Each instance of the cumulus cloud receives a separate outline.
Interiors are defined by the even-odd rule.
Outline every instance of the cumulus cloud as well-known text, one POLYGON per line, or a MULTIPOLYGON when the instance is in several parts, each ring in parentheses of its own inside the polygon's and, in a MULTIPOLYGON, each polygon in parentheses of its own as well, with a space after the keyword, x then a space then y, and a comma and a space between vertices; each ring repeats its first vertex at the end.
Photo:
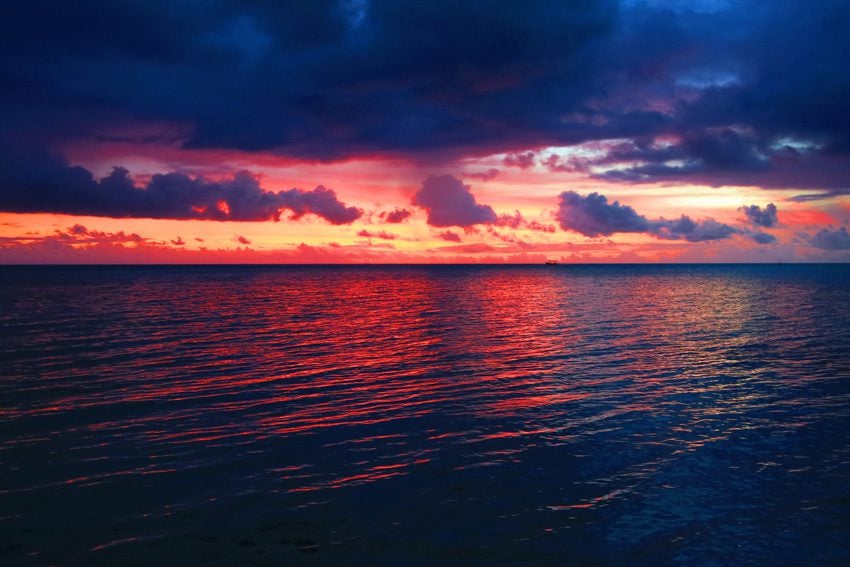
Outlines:
POLYGON ((560 194, 558 210, 555 216, 562 229, 574 231, 589 237, 607 236, 619 232, 645 232, 649 230, 650 224, 644 216, 637 214, 633 208, 615 201, 609 204, 605 196, 595 192, 584 197, 574 191, 567 191, 560 194))
POLYGON ((814 247, 826 250, 850 250, 850 234, 844 226, 836 230, 822 229, 809 239, 809 243, 814 247))
POLYGON ((446 241, 459 243, 461 240, 461 236, 456 233, 447 230, 438 234, 437 236, 442 239, 446 241))
POLYGON ((670 240, 683 240, 694 242, 725 239, 741 231, 712 219, 696 221, 685 215, 677 219, 662 219, 651 220, 639 214, 630 206, 620 204, 617 200, 610 204, 605 196, 594 192, 585 197, 574 191, 561 192, 556 217, 562 229, 577 232, 589 237, 609 236, 615 233, 646 233, 661 239, 670 240))
POLYGON ((250 245, 251 241, 246 237, 241 235, 235 236, 235 240, 241 244, 246 245, 250 245))
POLYGON ((763 209, 757 205, 744 206, 739 209, 743 211, 746 217, 753 225, 768 228, 774 227, 778 222, 776 204, 770 203, 763 209))
POLYGON ((427 212, 427 223, 432 226, 439 227, 447 227, 451 226, 468 227, 477 224, 491 223, 497 221, 497 216, 491 206, 477 203, 471 192, 471 187, 453 176, 449 175, 429 176, 423 183, 420 189, 412 198, 412 204, 421 208, 427 212))
POLYGON ((740 232, 724 223, 720 223, 711 218, 700 221, 695 221, 685 214, 678 219, 672 220, 663 219, 649 221, 650 227, 648 231, 652 235, 662 239, 673 240, 679 240, 683 239, 692 242, 698 242, 723 239, 740 232))
POLYGON ((291 219, 298 219, 308 214, 316 215, 335 225, 349 224, 362 216, 363 210, 342 204, 333 190, 320 186, 312 190, 290 189, 275 192, 263 190, 255 177, 246 172, 239 172, 229 179, 212 181, 179 173, 154 174, 145 186, 136 186, 125 168, 117 167, 106 177, 97 181, 88 170, 79 166, 70 166, 58 157, 41 154, 21 155, 22 161, 9 159, 0 164, 0 210, 10 212, 43 212, 127 218, 197 219, 224 221, 279 221, 284 211, 289 211, 291 219))

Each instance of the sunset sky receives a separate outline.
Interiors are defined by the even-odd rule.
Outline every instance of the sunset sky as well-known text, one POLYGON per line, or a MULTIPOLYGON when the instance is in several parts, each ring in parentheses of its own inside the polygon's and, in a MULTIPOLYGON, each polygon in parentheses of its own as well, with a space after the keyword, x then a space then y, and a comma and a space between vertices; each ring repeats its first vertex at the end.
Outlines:
POLYGON ((850 261, 850 3, 845 1, 585 0, 540 2, 316 0, 297 2, 191 1, 57 2, 6 2, 0 22, 0 69, 0 261, 4 263, 243 263, 611 262, 745 262, 850 261))

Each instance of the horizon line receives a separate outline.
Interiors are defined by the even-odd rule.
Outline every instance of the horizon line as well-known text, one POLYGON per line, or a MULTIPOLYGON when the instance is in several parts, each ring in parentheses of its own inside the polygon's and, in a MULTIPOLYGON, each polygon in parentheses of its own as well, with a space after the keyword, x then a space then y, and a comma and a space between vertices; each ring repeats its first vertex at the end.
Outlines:
POLYGON ((333 267, 402 267, 471 266, 503 267, 507 266, 526 267, 538 266, 551 269, 561 266, 716 266, 767 266, 790 265, 846 265, 850 266, 850 262, 767 261, 765 262, 559 262, 555 264, 547 264, 543 262, 528 263, 506 262, 416 262, 412 263, 394 262, 308 263, 248 263, 230 262, 206 263, 107 263, 18 263, 0 264, 0 268, 9 267, 241 267, 314 267, 318 266, 333 267))

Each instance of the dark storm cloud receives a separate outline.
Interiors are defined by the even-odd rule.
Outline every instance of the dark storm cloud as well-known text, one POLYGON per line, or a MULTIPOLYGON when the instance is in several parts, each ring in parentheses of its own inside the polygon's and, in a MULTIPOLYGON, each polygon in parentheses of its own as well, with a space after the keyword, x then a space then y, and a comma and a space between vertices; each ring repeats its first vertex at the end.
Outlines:
POLYGON ((7 151, 0 165, 0 210, 23 213, 44 212, 125 218, 134 217, 172 219, 200 219, 226 221, 256 221, 279 220, 283 211, 290 211, 293 220, 312 213, 334 224, 349 224, 363 215, 362 210, 342 204, 333 190, 321 186, 309 191, 295 188, 276 192, 264 191, 255 177, 243 171, 224 181, 209 181, 177 173, 155 174, 145 187, 136 187, 125 168, 114 168, 111 174, 97 181, 88 170, 78 166, 70 166, 59 158, 44 154, 28 154, 14 157, 7 151))
POLYGON ((659 219, 651 220, 639 214, 631 207, 617 202, 609 203, 606 197, 598 193, 593 193, 583 196, 573 191, 561 192, 556 217, 562 229, 576 232, 589 237, 609 236, 616 233, 644 233, 666 240, 685 240, 691 242, 698 242, 724 239, 741 232, 726 224, 710 219, 695 221, 685 214, 678 219, 659 219))
MULTIPOLYGON (((330 160, 360 155, 398 154, 419 160, 498 152, 527 157, 529 149, 625 138, 635 147, 615 150, 606 168, 590 172, 613 180, 636 182, 682 179, 713 184, 745 182, 780 187, 815 187, 846 192, 850 175, 850 33, 850 4, 837 0, 798 0, 711 2, 711 9, 702 9, 703 2, 589 0, 514 2, 387 0, 363 1, 362 7, 340 0, 301 2, 171 1, 79 2, 35 1, 6 3, 1 20, 0 138, 57 147, 71 138, 117 136, 115 124, 168 124, 182 127, 184 147, 265 150, 307 159, 330 160), (674 139, 670 148, 659 142, 666 136, 674 139)), ((557 160, 545 164, 551 169, 581 165, 557 160)))
POLYGON ((423 183, 420 189, 412 198, 412 204, 424 209, 428 213, 427 224, 436 227, 447 227, 451 226, 468 227, 477 224, 493 223, 497 221, 497 216, 491 206, 477 203, 469 185, 465 185, 462 181, 450 175, 429 176, 423 183))
POLYGON ((668 114, 669 121, 653 133, 646 128, 645 135, 670 134, 679 138, 671 151, 637 156, 638 162, 602 172, 601 177, 632 182, 683 180, 716 185, 745 183, 780 188, 810 187, 836 189, 846 195, 850 173, 850 102, 849 60, 844 54, 850 51, 850 36, 842 31, 850 24, 850 3, 831 0, 814 5, 800 0, 783 0, 768 3, 744 0, 719 5, 713 14, 677 14, 675 29, 682 31, 686 21, 692 24, 679 43, 687 52, 676 50, 664 61, 660 61, 659 75, 650 91, 669 101, 675 90, 692 92, 688 97, 679 98, 668 114))
POLYGON ((809 239, 812 246, 826 250, 850 250, 850 234, 845 227, 841 226, 838 230, 822 229, 809 239))
POLYGON ((72 4, 37 1, 16 4, 4 11, 0 32, 3 39, 4 101, 16 107, 3 123, 7 128, 38 127, 46 137, 101 129, 117 117, 175 122, 191 126, 186 147, 273 149, 289 155, 330 160, 363 152, 413 152, 477 146, 501 133, 512 139, 538 114, 527 103, 534 98, 551 113, 560 112, 563 100, 578 105, 585 89, 568 80, 594 63, 583 51, 592 42, 610 33, 619 15, 615 0, 543 1, 525 5, 507 1, 492 2, 485 8, 473 1, 366 1, 361 14, 353 16, 348 2, 319 0, 312 2, 211 2, 198 6, 194 1, 101 3, 83 0, 72 4))
POLYGON ((777 208, 775 204, 770 203, 763 209, 757 205, 744 206, 739 210, 742 210, 749 221, 754 225, 769 228, 776 226, 778 221, 777 214, 777 208))

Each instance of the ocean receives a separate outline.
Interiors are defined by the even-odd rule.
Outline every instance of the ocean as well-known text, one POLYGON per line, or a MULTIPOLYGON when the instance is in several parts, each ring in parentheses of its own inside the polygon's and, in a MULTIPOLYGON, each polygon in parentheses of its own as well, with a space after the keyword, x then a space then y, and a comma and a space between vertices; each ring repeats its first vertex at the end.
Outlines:
POLYGON ((846 564, 850 559, 850 265, 543 265, 537 266, 258 266, 0 267, 0 562, 6 565, 295 564, 315 565, 574 564, 846 564))

